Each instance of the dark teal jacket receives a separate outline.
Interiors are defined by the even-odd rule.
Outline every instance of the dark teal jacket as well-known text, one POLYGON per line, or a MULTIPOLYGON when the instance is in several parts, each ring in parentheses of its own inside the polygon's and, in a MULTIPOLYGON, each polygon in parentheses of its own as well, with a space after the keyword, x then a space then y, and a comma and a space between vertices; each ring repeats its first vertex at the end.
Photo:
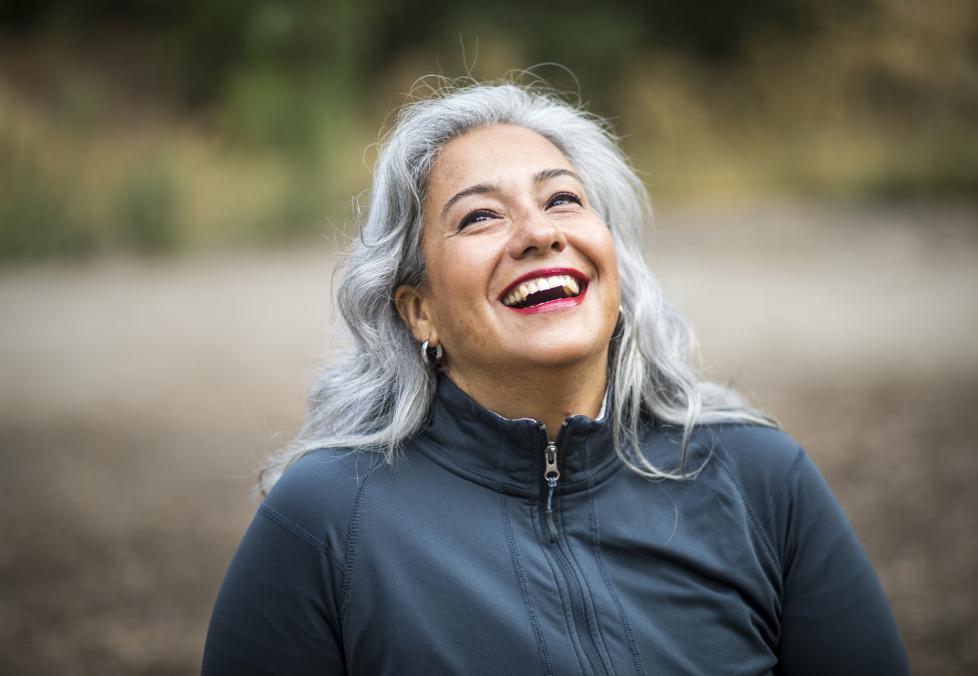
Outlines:
MULTIPOLYGON (((690 467, 710 458, 696 480, 650 482, 627 469, 614 453, 609 425, 580 415, 567 419, 552 446, 538 421, 504 419, 478 405, 448 380, 441 380, 429 425, 406 446, 403 459, 392 466, 373 453, 324 450, 307 454, 288 470, 261 505, 232 562, 214 608, 204 656, 203 675, 557 674, 786 674, 892 676, 910 673, 897 628, 877 578, 849 523, 813 463, 792 439, 777 429, 746 425, 710 425, 697 428, 690 449, 690 467), (548 458, 560 473, 555 483, 545 481, 548 458)), ((681 429, 649 424, 642 446, 649 461, 675 467, 681 429)))

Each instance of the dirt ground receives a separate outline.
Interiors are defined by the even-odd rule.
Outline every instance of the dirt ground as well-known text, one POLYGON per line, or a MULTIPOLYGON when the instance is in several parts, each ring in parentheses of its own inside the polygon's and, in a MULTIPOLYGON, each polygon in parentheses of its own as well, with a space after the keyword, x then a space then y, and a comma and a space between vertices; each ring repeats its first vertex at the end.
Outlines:
MULTIPOLYGON (((295 250, 199 257, 154 262, 121 260, 0 270, 0 674, 196 674, 210 608, 229 559, 255 507, 248 496, 258 458, 283 443, 301 418, 304 388, 314 367, 338 348, 329 333, 332 253, 326 245, 295 250)), ((850 515, 892 601, 916 674, 978 674, 978 455, 973 435, 978 383, 978 211, 962 208, 837 209, 771 205, 763 207, 662 209, 650 257, 669 294, 697 327, 709 376, 733 383, 778 419, 809 449, 850 515)))

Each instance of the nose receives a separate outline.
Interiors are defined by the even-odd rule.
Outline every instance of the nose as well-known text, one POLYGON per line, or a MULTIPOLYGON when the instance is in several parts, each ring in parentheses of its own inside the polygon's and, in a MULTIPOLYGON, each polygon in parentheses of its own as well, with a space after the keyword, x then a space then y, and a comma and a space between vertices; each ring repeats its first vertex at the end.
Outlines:
POLYGON ((515 228, 509 243, 509 253, 513 258, 520 259, 526 256, 534 254, 541 255, 550 252, 559 252, 564 250, 567 244, 566 238, 562 230, 558 227, 543 213, 537 209, 529 209, 518 217, 515 222, 515 228))

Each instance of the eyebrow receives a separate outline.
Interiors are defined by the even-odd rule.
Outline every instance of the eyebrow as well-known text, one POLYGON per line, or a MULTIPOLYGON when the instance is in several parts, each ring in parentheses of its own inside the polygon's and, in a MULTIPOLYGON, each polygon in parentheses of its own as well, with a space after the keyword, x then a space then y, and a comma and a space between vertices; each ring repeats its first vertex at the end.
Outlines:
MULTIPOLYGON (((490 193, 498 190, 498 186, 491 184, 481 183, 466 188, 456 193, 446 201, 441 213, 442 220, 449 210, 455 203, 464 198, 473 195, 490 193)), ((545 169, 538 172, 533 177, 534 183, 541 183, 562 176, 568 176, 574 179, 583 186, 584 182, 578 174, 571 170, 559 168, 545 169)))

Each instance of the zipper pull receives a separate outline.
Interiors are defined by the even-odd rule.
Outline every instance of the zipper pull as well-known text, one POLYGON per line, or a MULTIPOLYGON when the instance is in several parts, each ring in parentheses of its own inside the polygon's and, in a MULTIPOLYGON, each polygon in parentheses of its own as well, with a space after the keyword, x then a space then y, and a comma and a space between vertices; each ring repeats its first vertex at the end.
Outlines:
POLYGON ((545 468, 544 477, 547 483, 548 487, 546 506, 546 514, 552 514, 552 499, 560 474, 557 464, 557 446, 553 441, 549 441, 545 449, 545 468))

